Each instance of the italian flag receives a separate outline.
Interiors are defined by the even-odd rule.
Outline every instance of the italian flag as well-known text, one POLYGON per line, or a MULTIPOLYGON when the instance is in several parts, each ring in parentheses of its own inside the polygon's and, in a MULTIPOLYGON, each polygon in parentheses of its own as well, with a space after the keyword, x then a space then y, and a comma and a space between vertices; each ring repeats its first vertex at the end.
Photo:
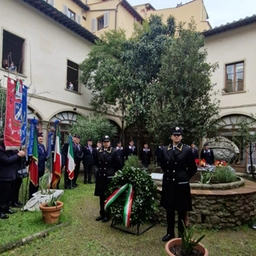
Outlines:
POLYGON ((36 129, 34 129, 33 140, 32 156, 31 161, 29 167, 30 176, 30 180, 33 184, 34 186, 38 186, 38 146, 37 133, 36 129))
POLYGON ((56 128, 55 146, 54 153, 53 173, 52 174, 52 188, 56 188, 57 185, 59 180, 60 180, 61 174, 61 162, 62 162, 61 158, 60 141, 60 134, 59 125, 57 125, 56 128))
POLYGON ((74 154, 73 147, 72 138, 70 135, 69 140, 69 142, 67 158, 66 169, 68 173, 70 181, 71 180, 75 177, 74 176, 75 163, 74 160, 74 154))

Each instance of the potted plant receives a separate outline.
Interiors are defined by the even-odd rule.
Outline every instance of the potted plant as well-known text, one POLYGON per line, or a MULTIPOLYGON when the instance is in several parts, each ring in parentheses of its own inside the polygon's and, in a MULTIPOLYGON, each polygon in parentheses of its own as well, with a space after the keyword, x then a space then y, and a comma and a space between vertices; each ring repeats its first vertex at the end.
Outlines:
POLYGON ((63 202, 57 200, 60 198, 53 195, 51 195, 50 200, 39 205, 40 210, 42 211, 42 216, 44 223, 48 224, 51 223, 55 223, 59 220, 60 212, 63 206, 63 202))
POLYGON ((180 234, 181 238, 176 238, 172 239, 166 243, 165 248, 167 255, 172 256, 208 256, 208 250, 199 242, 204 238, 205 234, 196 240, 194 237, 194 228, 187 229, 183 222, 184 229, 184 233, 180 234))

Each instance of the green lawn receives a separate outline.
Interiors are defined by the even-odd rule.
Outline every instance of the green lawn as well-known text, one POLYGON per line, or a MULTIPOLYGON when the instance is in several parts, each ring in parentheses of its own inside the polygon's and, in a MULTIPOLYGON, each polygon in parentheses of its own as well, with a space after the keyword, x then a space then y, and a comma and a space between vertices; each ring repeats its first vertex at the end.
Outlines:
MULTIPOLYGON (((4 253, 1 255, 33 255, 37 256, 60 255, 71 255, 106 256, 147 255, 158 256, 165 255, 164 244, 160 239, 165 233, 167 228, 158 224, 153 227, 143 234, 139 236, 132 235, 110 227, 110 222, 106 223, 96 222, 95 218, 98 214, 99 209, 98 202, 98 197, 93 196, 94 190, 94 184, 83 185, 80 178, 78 187, 72 190, 65 190, 64 196, 60 199, 64 202, 64 208, 61 214, 61 223, 70 222, 70 226, 59 228, 50 232, 47 237, 34 240, 33 242, 4 253)), ((207 234, 202 242, 209 250, 210 255, 215 256, 237 256, 256 255, 256 231, 245 226, 232 230, 205 230, 197 229, 196 235, 207 234)), ((0 232, 1 236, 0 243, 0 247, 7 243, 23 238, 51 227, 42 223, 41 212, 19 212, 10 216, 9 220, 0 220, 0 232)))

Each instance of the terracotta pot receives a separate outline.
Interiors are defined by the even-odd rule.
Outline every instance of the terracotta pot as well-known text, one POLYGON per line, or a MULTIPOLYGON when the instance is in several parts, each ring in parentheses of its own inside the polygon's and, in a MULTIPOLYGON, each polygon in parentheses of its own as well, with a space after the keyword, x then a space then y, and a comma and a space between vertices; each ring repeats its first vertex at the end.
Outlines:
MULTIPOLYGON (((180 238, 176 238, 172 239, 166 243, 165 248, 165 252, 166 250, 167 255, 172 256, 177 256, 175 255, 170 252, 170 248, 175 245, 181 245, 182 241, 182 239, 180 238)), ((208 250, 202 245, 204 244, 199 243, 195 248, 199 250, 200 252, 204 253, 204 256, 208 256, 209 254, 208 255, 208 250)))
POLYGON ((63 202, 57 201, 57 206, 47 206, 46 207, 47 203, 43 203, 39 205, 40 210, 42 211, 42 215, 44 223, 48 224, 51 223, 55 223, 59 220, 60 212, 60 211, 63 206, 63 202))

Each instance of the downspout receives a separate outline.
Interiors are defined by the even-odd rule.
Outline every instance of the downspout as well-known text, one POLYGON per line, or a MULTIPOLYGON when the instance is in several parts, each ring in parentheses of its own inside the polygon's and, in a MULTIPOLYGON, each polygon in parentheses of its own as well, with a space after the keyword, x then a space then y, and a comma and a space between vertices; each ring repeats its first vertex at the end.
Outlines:
POLYGON ((115 11, 115 30, 117 30, 117 16, 118 8, 122 1, 122 0, 117 4, 115 11))

